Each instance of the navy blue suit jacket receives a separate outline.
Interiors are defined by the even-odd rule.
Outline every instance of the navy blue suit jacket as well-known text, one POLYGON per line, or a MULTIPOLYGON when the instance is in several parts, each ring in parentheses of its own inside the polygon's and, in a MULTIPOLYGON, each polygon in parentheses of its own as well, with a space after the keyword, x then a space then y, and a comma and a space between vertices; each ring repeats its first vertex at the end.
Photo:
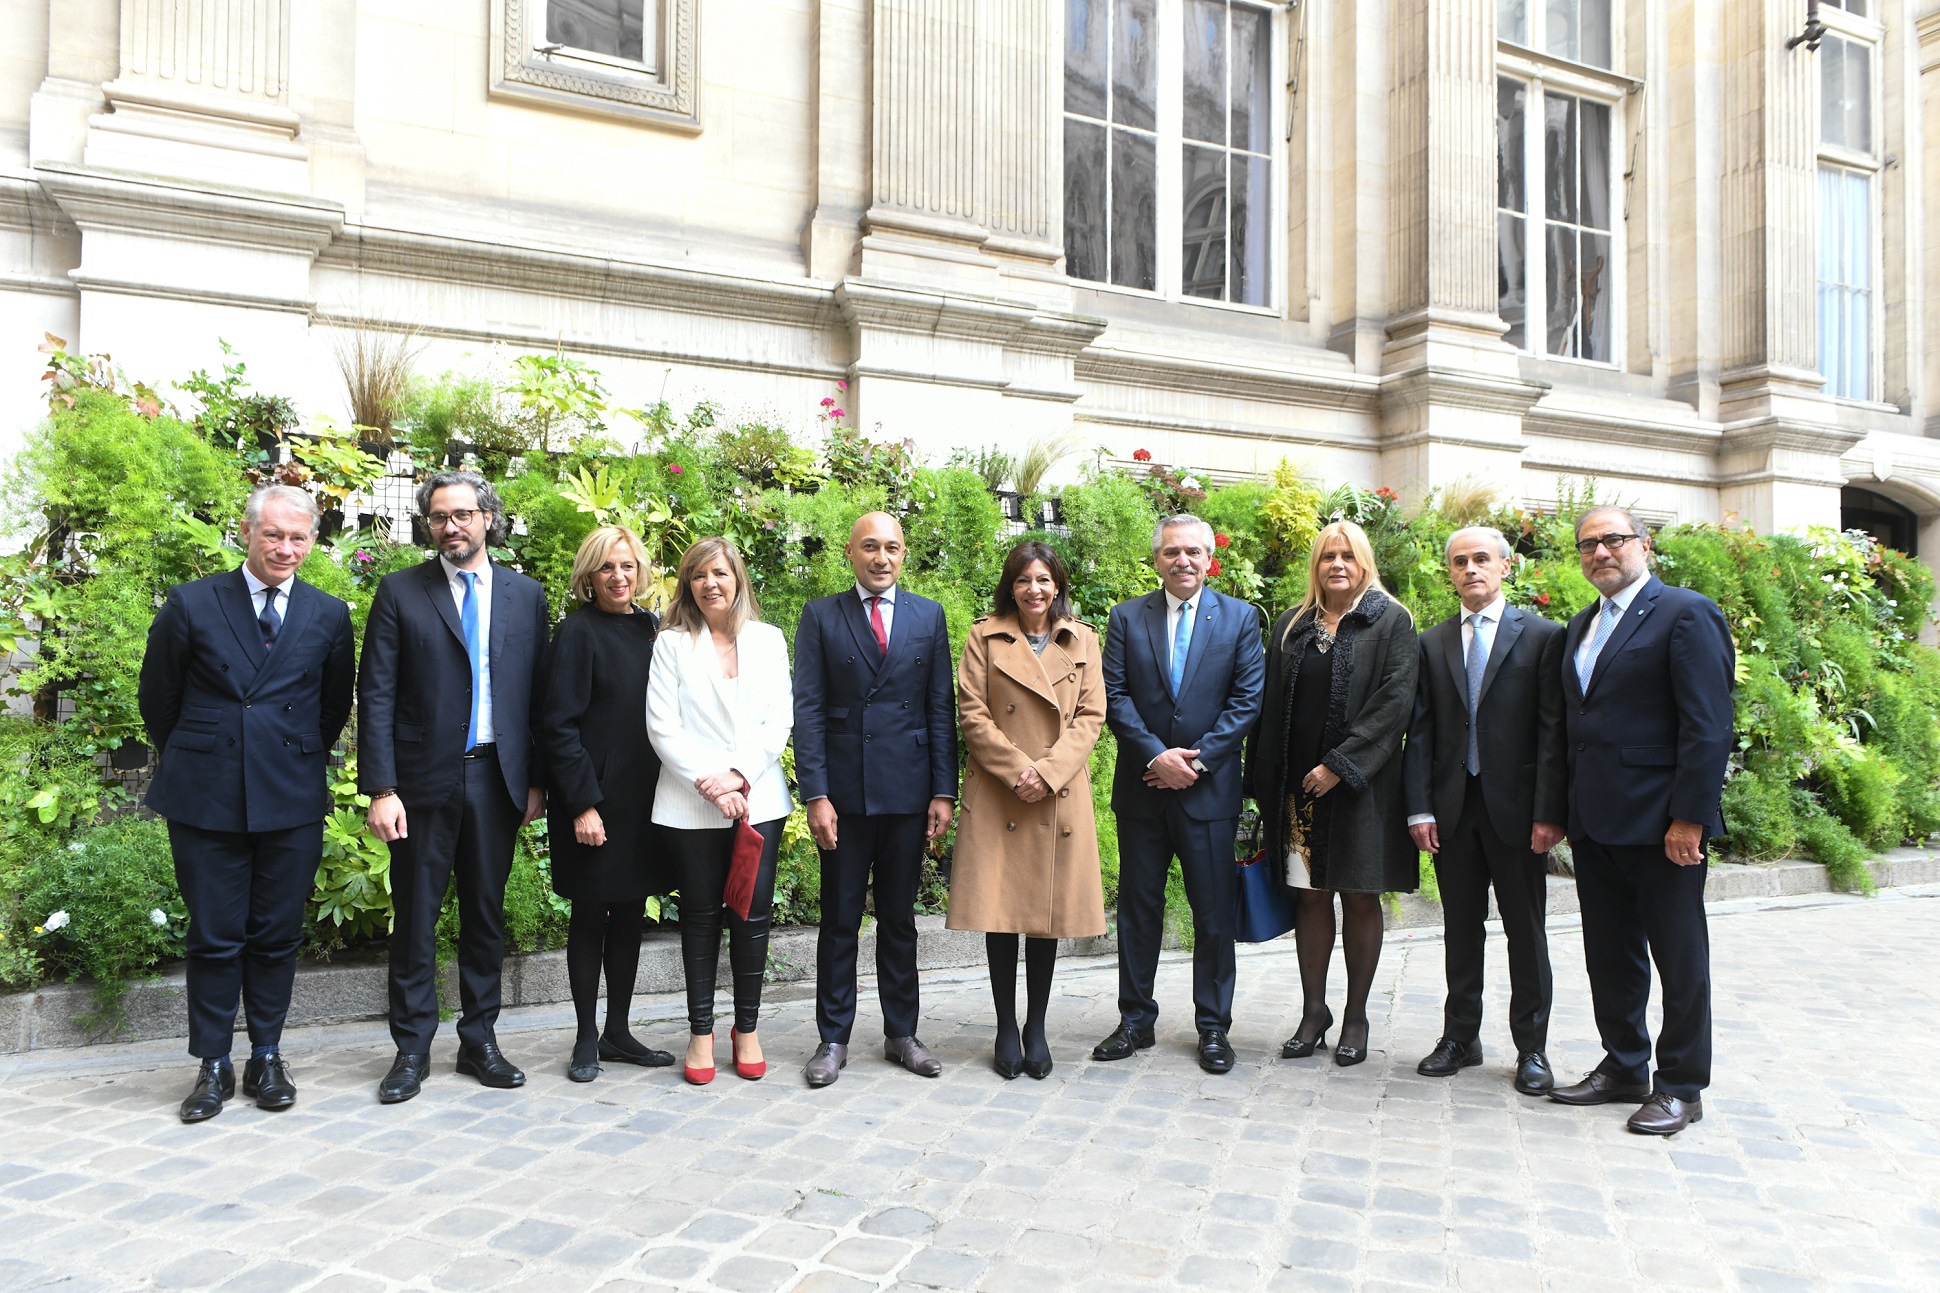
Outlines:
POLYGON ((274 648, 267 650, 241 568, 171 588, 150 628, 139 679, 138 704, 158 761, 146 795, 147 807, 168 820, 212 832, 257 833, 290 829, 319 821, 330 812, 332 801, 327 782, 327 759, 350 714, 355 673, 354 637, 347 604, 298 579, 293 583, 274 648))
POLYGON ((795 638, 794 707, 795 771, 803 802, 826 796, 838 815, 924 813, 933 797, 956 798, 959 783, 952 656, 944 611, 938 603, 898 588, 889 624, 888 653, 880 650, 854 587, 805 606, 795 638))
POLYGON ((1166 594, 1162 590, 1120 603, 1111 609, 1102 661, 1108 722, 1119 743, 1110 807, 1121 817, 1154 819, 1162 814, 1170 796, 1199 821, 1237 818, 1241 810, 1243 746, 1260 713, 1264 680, 1264 653, 1259 612, 1250 604, 1207 589, 1200 595, 1179 697, 1171 695, 1166 594), (1142 778, 1151 761, 1168 748, 1197 749, 1205 770, 1193 785, 1180 791, 1149 787, 1142 778))
POLYGON ((1733 686, 1736 649, 1720 607, 1702 595, 1649 577, 1601 649, 1586 689, 1579 683, 1576 655, 1601 606, 1601 598, 1570 620, 1562 663, 1569 785, 1569 835, 1609 846, 1661 846, 1673 819, 1699 823, 1711 838, 1726 835, 1720 798, 1734 736, 1733 686))
MULTIPOLYGON (((364 791, 394 786, 407 809, 416 804, 442 802, 457 794, 471 712, 471 671, 459 614, 440 558, 381 579, 367 621, 358 685, 359 785, 364 791)), ((492 565, 490 642, 493 732, 499 766, 507 793, 523 815, 530 788, 544 785, 534 706, 541 699, 550 620, 544 589, 537 581, 496 563, 492 565)))

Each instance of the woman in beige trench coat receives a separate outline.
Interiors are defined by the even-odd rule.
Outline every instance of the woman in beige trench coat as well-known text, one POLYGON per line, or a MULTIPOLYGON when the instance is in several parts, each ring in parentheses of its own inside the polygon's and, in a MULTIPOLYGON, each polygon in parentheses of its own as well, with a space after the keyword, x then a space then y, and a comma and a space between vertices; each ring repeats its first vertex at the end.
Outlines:
POLYGON ((997 1026, 993 1068, 1008 1080, 1022 1071, 1041 1079, 1053 1069, 1045 1025, 1058 938, 1102 935, 1106 929, 1088 762, 1104 721, 1104 698, 1097 634, 1070 614, 1066 571, 1053 549, 1039 542, 1023 542, 1007 558, 995 597, 995 613, 971 627, 958 673, 959 717, 970 759, 961 795, 947 926, 985 932, 997 1026), (1025 938, 1027 1013, 1020 1037, 1015 1005, 1019 935, 1025 938))

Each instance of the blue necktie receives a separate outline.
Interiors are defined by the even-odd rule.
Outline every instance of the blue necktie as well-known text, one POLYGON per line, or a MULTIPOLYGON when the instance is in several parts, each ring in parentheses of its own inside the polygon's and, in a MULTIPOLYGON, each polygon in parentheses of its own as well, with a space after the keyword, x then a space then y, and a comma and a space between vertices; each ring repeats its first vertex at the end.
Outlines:
POLYGON ((282 616, 274 609, 278 589, 272 586, 266 589, 263 609, 259 615, 258 622, 263 634, 265 649, 272 647, 282 624, 282 616))
POLYGON ((1588 653, 1579 669, 1579 685, 1585 692, 1601 650, 1621 616, 1621 608, 1612 600, 1606 600, 1595 630, 1588 653))
POLYGON ((479 625, 475 573, 460 571, 465 584, 461 613, 461 623, 470 663, 472 682, 472 699, 466 744, 467 753, 477 745, 481 689, 481 659, 479 625))
POLYGON ((1484 636, 1486 620, 1478 613, 1472 613, 1469 618, 1471 637, 1466 668, 1469 726, 1467 769, 1470 775, 1479 775, 1479 741, 1476 718, 1480 692, 1492 641, 1484 636))
POLYGON ((1179 695, 1189 651, 1193 613, 1193 607, 1189 601, 1181 605, 1171 656, 1170 671, 1171 690, 1175 698, 1179 695))

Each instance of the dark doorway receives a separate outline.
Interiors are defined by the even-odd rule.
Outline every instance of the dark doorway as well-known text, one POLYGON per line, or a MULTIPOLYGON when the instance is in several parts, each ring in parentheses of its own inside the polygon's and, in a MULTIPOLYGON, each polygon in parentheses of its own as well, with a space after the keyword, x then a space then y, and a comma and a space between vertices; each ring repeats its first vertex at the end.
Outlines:
POLYGON ((1911 510, 1885 496, 1863 488, 1848 486, 1841 490, 1841 528, 1847 530, 1861 530, 1871 535, 1877 542, 1912 556, 1917 556, 1917 519, 1911 510))

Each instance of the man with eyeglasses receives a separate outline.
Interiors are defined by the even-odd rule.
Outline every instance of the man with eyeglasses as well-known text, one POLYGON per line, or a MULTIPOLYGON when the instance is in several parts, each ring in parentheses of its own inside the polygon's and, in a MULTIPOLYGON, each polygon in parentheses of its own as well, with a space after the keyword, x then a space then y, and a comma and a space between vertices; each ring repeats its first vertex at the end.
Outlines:
POLYGON ((359 678, 359 787, 370 796, 369 827, 390 846, 394 922, 389 961, 389 1015, 397 1053, 377 1092, 382 1103, 398 1103, 419 1094, 438 1024, 435 951, 437 924, 448 882, 456 878, 459 918, 458 973, 461 1006, 457 1071, 495 1088, 522 1086, 525 1077, 499 1050, 495 1035, 504 947, 504 896, 518 830, 543 814, 546 800, 529 710, 538 695, 550 621, 545 594, 538 582, 490 561, 486 545, 503 541, 508 526, 504 505, 490 484, 473 472, 442 472, 425 479, 417 491, 417 505, 439 555, 425 564, 384 577, 371 605, 359 678))
POLYGON ((1649 572, 1651 540, 1630 512, 1598 506, 1580 518, 1575 531, 1583 573, 1602 595, 1572 619, 1567 631, 1563 672, 1569 786, 1568 819, 1593 1007, 1605 1057, 1582 1081, 1552 1090, 1551 1099, 1568 1104, 1638 1103, 1626 1126, 1638 1134, 1671 1135, 1702 1118, 1701 1090, 1709 1084, 1711 1061, 1710 970, 1704 899, 1706 839, 1725 835, 1720 798, 1733 736, 1734 644, 1720 608, 1701 594, 1664 584, 1649 572), (1662 981, 1663 1021, 1657 1040, 1655 1079, 1646 1015, 1653 958, 1662 981))

